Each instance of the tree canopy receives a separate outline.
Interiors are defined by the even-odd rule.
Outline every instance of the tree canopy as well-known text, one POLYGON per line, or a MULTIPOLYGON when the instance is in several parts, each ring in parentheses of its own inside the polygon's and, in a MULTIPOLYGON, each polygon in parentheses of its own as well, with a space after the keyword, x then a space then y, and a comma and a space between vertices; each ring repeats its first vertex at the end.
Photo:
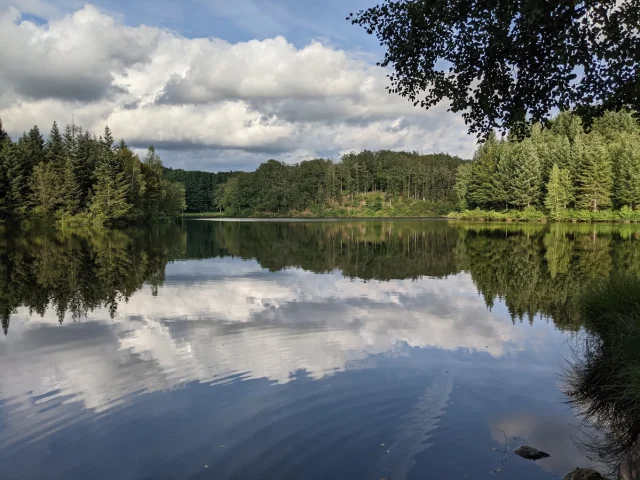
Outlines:
POLYGON ((529 121, 537 122, 547 120, 553 109, 576 110, 587 122, 607 110, 640 109, 640 3, 633 0, 386 0, 382 4, 351 14, 347 19, 376 35, 386 52, 379 66, 392 67, 390 92, 398 94, 427 109, 446 99, 452 111, 461 112, 471 132, 484 136, 493 129, 521 129, 529 121))
POLYGON ((117 145, 110 130, 107 126, 99 139, 75 125, 67 125, 62 134, 57 124, 53 123, 47 141, 43 138, 37 125, 22 135, 16 142, 12 141, 0 123, 0 221, 18 221, 30 215, 41 215, 78 223, 118 224, 150 221, 158 218, 181 214, 185 208, 185 194, 183 185, 165 178, 161 161, 151 146, 144 162, 121 140, 117 145))

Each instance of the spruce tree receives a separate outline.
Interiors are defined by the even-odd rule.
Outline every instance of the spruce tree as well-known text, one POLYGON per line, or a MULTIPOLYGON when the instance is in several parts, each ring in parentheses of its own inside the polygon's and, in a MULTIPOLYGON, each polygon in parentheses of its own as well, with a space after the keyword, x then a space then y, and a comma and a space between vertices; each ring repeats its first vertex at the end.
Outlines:
POLYGON ((4 149, 11 141, 9 134, 4 130, 2 122, 2 120, 0 117, 0 151, 4 149))
POLYGON ((529 206, 535 206, 539 202, 541 193, 541 166, 535 149, 530 139, 526 139, 519 143, 514 145, 514 162, 516 166, 513 181, 513 204, 522 208, 529 206))
POLYGON ((473 206, 477 206, 481 208, 489 208, 495 201, 493 197, 494 191, 493 179, 496 169, 496 165, 497 141, 493 133, 479 148, 473 158, 471 170, 471 177, 468 188, 468 195, 469 203, 473 206))
POLYGON ((96 182, 93 196, 90 208, 91 213, 104 222, 108 224, 114 224, 125 220, 130 211, 132 206, 127 200, 128 186, 125 174, 115 154, 103 139, 98 166, 96 173, 96 182))
POLYGON ((9 215, 14 216, 19 216, 26 213, 28 209, 30 192, 28 183, 31 172, 29 168, 27 141, 26 133, 22 135, 15 144, 5 151, 5 172, 7 179, 6 209, 9 215))
POLYGON ((614 161, 615 171, 615 178, 614 187, 616 201, 619 206, 626 205, 633 209, 640 205, 640 137, 627 134, 621 136, 616 144, 612 147, 612 156, 614 161))
POLYGON ((59 187, 59 177, 57 172, 53 163, 49 162, 45 162, 35 166, 30 179, 31 192, 31 203, 34 208, 36 213, 48 214, 54 211, 62 202, 62 193, 59 187))
POLYGON ((513 145, 509 142, 499 142, 497 150, 497 162, 495 174, 492 179, 493 187, 493 198, 503 206, 505 210, 508 210, 509 204, 513 202, 514 198, 514 181, 516 165, 513 156, 513 145))
MULTIPOLYGON (((468 192, 469 186, 472 176, 472 164, 468 162, 458 166, 456 177, 456 181, 454 188, 458 204, 458 208, 462 211, 469 208, 468 192)), ((226 197, 226 188, 220 188, 220 198, 223 199, 226 197)), ((218 204, 223 205, 224 201, 220 200, 218 204)), ((226 185, 226 183, 222 186, 226 185)))
POLYGON ((588 209, 594 211, 611 206, 611 201, 613 186, 613 177, 612 166, 609 155, 603 141, 603 137, 596 134, 591 134, 584 150, 581 168, 579 174, 578 203, 581 208, 588 209))
POLYGON ((144 196, 144 209, 147 217, 154 217, 159 215, 161 203, 164 195, 163 188, 163 169, 160 157, 156 154, 153 146, 150 146, 142 166, 142 172, 146 188, 144 196))
POLYGON ((116 148, 116 154, 121 165, 122 170, 125 174, 125 176, 128 186, 128 200, 134 208, 139 209, 142 205, 143 197, 146 186, 142 175, 140 158, 130 150, 124 141, 121 141, 116 148))
POLYGON ((547 194, 545 200, 545 206, 553 218, 557 220, 561 218, 569 203, 573 202, 572 188, 570 176, 568 170, 560 169, 557 164, 552 167, 549 181, 547 185, 547 194))

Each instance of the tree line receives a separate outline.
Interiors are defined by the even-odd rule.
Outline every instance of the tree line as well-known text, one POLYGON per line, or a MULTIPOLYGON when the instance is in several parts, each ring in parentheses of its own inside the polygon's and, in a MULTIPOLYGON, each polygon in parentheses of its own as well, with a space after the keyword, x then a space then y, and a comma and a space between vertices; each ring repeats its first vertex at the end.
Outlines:
POLYGON ((552 218, 563 219, 569 210, 587 210, 593 212, 610 209, 638 209, 640 205, 640 126, 631 112, 606 112, 586 130, 579 116, 568 112, 561 113, 544 128, 538 124, 533 126, 529 137, 521 141, 514 137, 500 138, 492 135, 477 149, 472 162, 459 166, 455 188, 460 209, 506 210, 531 208, 545 209, 552 218))
POLYGON ((115 224, 151 221, 157 218, 181 214, 185 207, 185 192, 182 183, 169 181, 164 176, 162 161, 151 146, 143 160, 122 141, 116 144, 108 126, 99 138, 76 125, 67 125, 62 132, 54 121, 46 141, 36 125, 14 142, 3 128, 0 120, 0 220, 19 220, 36 215, 56 218, 60 220, 83 223, 115 224))
POLYGON ((292 212, 321 211, 325 207, 341 207, 354 208, 366 206, 374 211, 379 210, 397 201, 416 204, 446 204, 454 207, 455 197, 456 170, 464 162, 459 158, 444 154, 422 155, 418 153, 383 151, 345 154, 339 162, 323 159, 316 159, 290 165, 274 160, 270 160, 260 165, 255 172, 241 172, 231 176, 228 180, 215 188, 213 202, 219 210, 232 215, 243 216, 262 213, 283 214, 292 212))
POLYGON ((215 197, 213 193, 217 186, 224 183, 236 173, 232 172, 219 172, 215 173, 202 171, 186 171, 182 169, 175 169, 164 167, 164 177, 169 181, 181 183, 185 189, 185 196, 186 208, 185 212, 189 213, 210 212, 218 210, 219 208, 215 201, 215 197))

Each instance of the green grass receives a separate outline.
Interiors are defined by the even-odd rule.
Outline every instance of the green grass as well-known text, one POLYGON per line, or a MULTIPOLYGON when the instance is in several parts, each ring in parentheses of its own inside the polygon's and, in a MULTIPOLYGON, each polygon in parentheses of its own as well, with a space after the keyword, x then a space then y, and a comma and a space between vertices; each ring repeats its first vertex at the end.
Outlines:
POLYGON ((619 210, 604 210, 595 212, 584 210, 566 210, 555 218, 552 218, 547 214, 532 207, 528 207, 523 210, 497 211, 489 211, 477 209, 449 213, 448 218, 475 221, 505 221, 528 222, 534 221, 541 222, 547 221, 592 223, 605 222, 625 223, 640 222, 640 210, 632 210, 628 207, 624 207, 619 210))
POLYGON ((573 361, 565 376, 565 392, 584 417, 606 432, 605 438, 593 437, 584 444, 586 448, 615 470, 635 443, 640 433, 640 277, 620 277, 594 282, 581 297, 580 310, 585 330, 584 341, 575 348, 573 361))

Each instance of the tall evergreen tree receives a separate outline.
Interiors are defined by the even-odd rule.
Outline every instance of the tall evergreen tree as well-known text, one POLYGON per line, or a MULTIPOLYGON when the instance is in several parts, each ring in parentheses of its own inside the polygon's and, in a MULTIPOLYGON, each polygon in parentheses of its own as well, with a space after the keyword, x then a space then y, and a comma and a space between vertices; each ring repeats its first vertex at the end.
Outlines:
POLYGON ((132 206, 128 201, 128 183, 119 161, 115 154, 111 149, 108 142, 103 139, 98 167, 96 174, 96 184, 90 208, 91 213, 102 219, 105 223, 112 224, 125 220, 132 206))
POLYGON ((640 206, 640 137, 627 134, 619 137, 618 141, 612 149, 612 156, 614 160, 615 168, 614 188, 616 201, 620 206, 626 205, 633 209, 640 206))
POLYGON ((31 188, 31 201, 36 213, 48 214, 54 211, 62 202, 62 193, 59 187, 59 176, 53 163, 46 162, 36 165, 30 178, 31 188))
MULTIPOLYGON (((458 167, 457 171, 456 180, 454 187, 459 210, 466 210, 469 206, 468 194, 469 186, 472 176, 472 163, 464 163, 458 167)), ((225 193, 224 188, 221 194, 224 199, 225 193)))
POLYGON ((497 162, 496 171, 493 177, 493 192, 494 200, 504 206, 505 210, 508 210, 509 206, 514 200, 514 185, 516 169, 516 165, 512 154, 513 150, 513 145, 509 142, 502 142, 498 144, 497 155, 497 162))
POLYGON ((589 141, 585 146, 581 167, 579 175, 578 203, 580 207, 594 211, 611 206, 612 202, 611 200, 613 187, 613 176, 612 167, 609 155, 603 141, 603 137, 597 134, 589 135, 589 141))
POLYGON ((516 164, 515 173, 513 180, 513 204, 522 208, 529 206, 534 206, 539 202, 541 193, 541 169, 540 162, 533 144, 530 139, 526 139, 520 143, 514 144, 514 163, 516 164))
POLYGON ((11 140, 9 135, 5 129, 4 128, 2 123, 2 119, 0 117, 0 150, 4 149, 9 144, 11 140))
POLYGON ((160 213, 161 203, 164 195, 163 188, 163 169, 160 157, 156 154, 153 146, 150 146, 142 166, 142 172, 146 188, 144 198, 144 210, 147 217, 157 217, 160 213))
POLYGON ((7 213, 12 216, 19 216, 27 212, 30 192, 29 187, 29 179, 31 172, 27 158, 28 156, 27 137, 24 133, 5 153, 5 171, 8 183, 7 187, 6 204, 7 213))
POLYGON ((553 218, 557 220, 561 218, 562 214, 573 200, 571 180, 568 170, 560 169, 556 163, 552 168, 549 181, 547 185, 547 194, 545 200, 545 206, 553 218))
POLYGON ((142 206, 144 192, 146 187, 142 173, 140 160, 136 154, 131 151, 122 139, 116 149, 116 154, 118 158, 125 176, 128 186, 128 200, 135 209, 142 206))
POLYGON ((493 133, 479 148, 474 156, 472 166, 471 177, 468 188, 468 198, 470 204, 484 208, 488 208, 495 202, 493 197, 494 187, 492 180, 496 170, 496 152, 498 143, 493 133))

